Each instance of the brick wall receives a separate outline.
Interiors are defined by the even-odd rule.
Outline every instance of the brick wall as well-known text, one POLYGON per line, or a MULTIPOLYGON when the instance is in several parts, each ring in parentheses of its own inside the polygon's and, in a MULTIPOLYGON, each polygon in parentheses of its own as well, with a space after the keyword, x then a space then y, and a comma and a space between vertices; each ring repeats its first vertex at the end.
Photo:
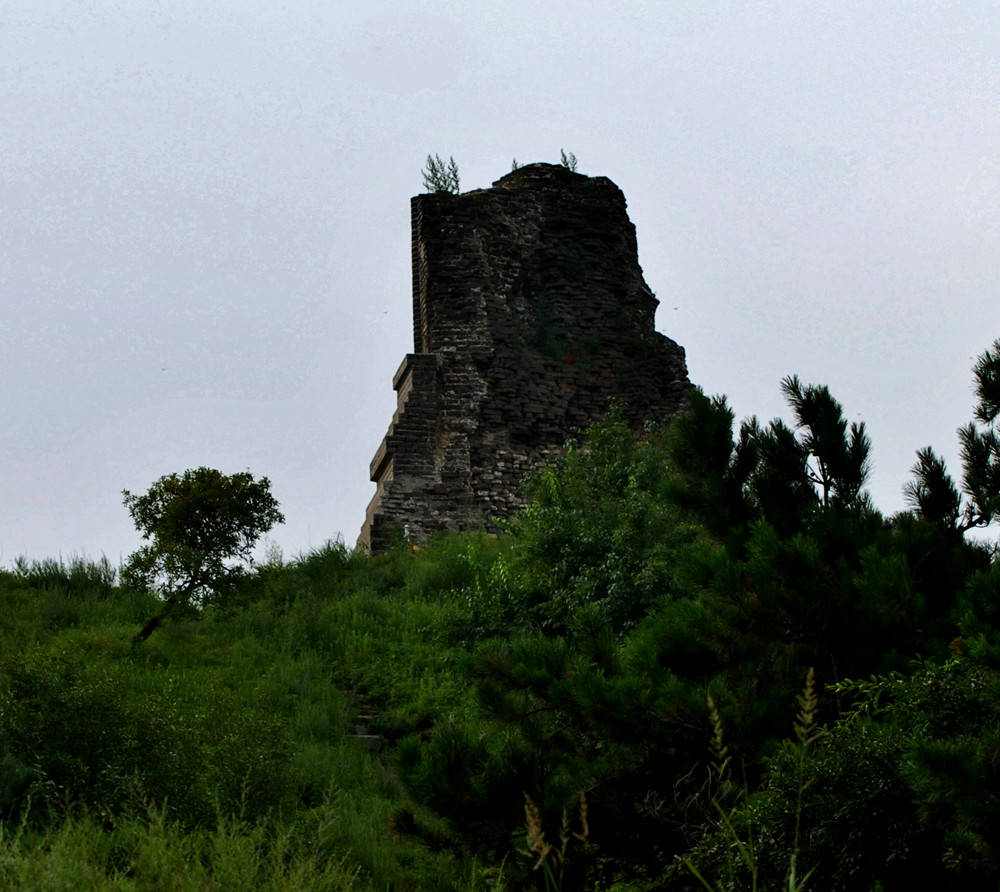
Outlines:
POLYGON ((436 530, 493 528, 492 518, 509 516, 521 506, 520 487, 524 474, 559 452, 574 430, 602 417, 612 400, 620 402, 633 425, 667 417, 679 408, 689 387, 683 349, 653 328, 657 303, 638 266, 635 234, 621 190, 605 177, 587 177, 557 165, 535 164, 518 169, 487 188, 458 195, 424 194, 411 200, 414 353, 407 356, 393 380, 399 407, 372 463, 371 476, 377 487, 357 544, 377 551, 388 546, 398 532, 419 543, 436 530))

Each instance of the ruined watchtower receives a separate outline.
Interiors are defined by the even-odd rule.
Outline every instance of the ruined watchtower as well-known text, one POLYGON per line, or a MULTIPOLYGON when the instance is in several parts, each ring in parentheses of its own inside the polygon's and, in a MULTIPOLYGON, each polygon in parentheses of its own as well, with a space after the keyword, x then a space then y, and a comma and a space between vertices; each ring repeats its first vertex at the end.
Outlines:
POLYGON ((425 194, 411 199, 414 351, 406 356, 392 380, 399 403, 388 432, 371 463, 371 478, 377 485, 357 544, 377 551, 389 545, 395 528, 419 543, 436 530, 490 528, 492 517, 510 515, 521 506, 520 485, 525 474, 560 452, 573 430, 600 418, 616 399, 633 425, 677 411, 689 386, 683 348, 654 329, 655 300, 638 266, 635 230, 627 216, 624 194, 608 178, 583 176, 558 165, 534 164, 517 169, 486 188, 459 195, 425 194))

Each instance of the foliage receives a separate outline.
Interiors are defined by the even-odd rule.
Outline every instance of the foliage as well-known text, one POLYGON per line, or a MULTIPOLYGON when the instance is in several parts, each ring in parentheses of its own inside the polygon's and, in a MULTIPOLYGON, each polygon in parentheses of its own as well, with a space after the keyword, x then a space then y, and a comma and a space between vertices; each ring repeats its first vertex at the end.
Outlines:
MULTIPOLYGON (((844 681, 830 692, 853 701, 853 707, 816 738, 804 763, 793 747, 776 751, 767 761, 767 773, 759 791, 740 803, 730 818, 734 826, 756 828, 755 866, 762 888, 782 887, 789 852, 798 852, 800 863, 814 866, 816 877, 825 889, 995 888, 998 875, 996 839, 1000 830, 1000 787, 994 762, 1000 728, 1000 675, 968 660, 955 658, 943 664, 927 664, 912 674, 895 673, 863 681, 844 681)), ((732 889, 748 887, 748 873, 733 861, 729 832, 716 829, 701 840, 691 855, 704 870, 728 873, 732 889)))
POLYGON ((613 411, 604 423, 590 430, 586 449, 571 440, 564 458, 531 479, 525 488, 529 506, 510 523, 511 555, 502 557, 469 596, 479 634, 530 628, 562 633, 570 629, 576 609, 590 603, 616 633, 636 625, 670 581, 669 556, 676 544, 695 535, 695 528, 682 522, 676 510, 662 496, 667 482, 660 433, 651 430, 647 439, 637 440, 619 412, 613 411))
POLYGON ((91 888, 398 888, 493 889, 497 872, 470 859, 437 852, 413 837, 401 835, 405 826, 438 833, 426 807, 407 804, 381 756, 356 736, 360 712, 386 748, 403 731, 424 728, 430 717, 463 710, 463 684, 456 676, 456 654, 443 644, 461 599, 435 590, 469 578, 460 557, 473 543, 455 537, 414 554, 406 550, 371 558, 335 543, 300 558, 245 574, 240 610, 219 611, 209 604, 197 618, 180 614, 140 651, 131 650, 121 632, 151 608, 152 596, 130 590, 73 587, 73 581, 98 572, 53 564, 31 577, 0 571, 0 650, 9 656, 0 661, 0 885, 33 888, 44 871, 53 888, 78 888, 83 876, 91 888))
MULTIPOLYGON (((175 611, 192 605, 202 606, 223 597, 243 574, 245 566, 252 563, 252 551, 259 537, 284 519, 271 493, 268 478, 255 479, 248 471, 227 476, 214 469, 200 467, 180 475, 172 474, 161 477, 141 497, 123 490, 123 500, 141 536, 151 542, 131 555, 122 569, 123 582, 131 586, 157 589, 163 598, 166 610, 175 611)), ((164 618, 162 613, 150 621, 137 637, 137 641, 145 640, 164 618)))
POLYGON ((577 160, 575 154, 571 152, 567 154, 564 150, 560 149, 560 164, 564 167, 574 172, 577 172, 577 160))
POLYGON ((525 814, 526 848, 521 851, 522 855, 534 861, 532 869, 535 873, 542 870, 547 890, 561 890, 570 882, 578 881, 583 875, 578 866, 575 871, 567 865, 570 842, 578 849, 580 844, 586 845, 589 834, 588 809, 585 793, 581 792, 573 804, 576 808, 579 830, 573 830, 569 807, 563 809, 558 846, 548 841, 538 808, 529 795, 525 793, 525 814))
POLYGON ((963 465, 962 489, 965 498, 964 505, 943 461, 928 447, 918 452, 918 460, 913 469, 915 480, 906 486, 907 497, 916 511, 939 525, 955 528, 961 533, 973 528, 989 526, 1000 511, 1000 338, 978 357, 973 370, 977 399, 973 421, 959 430, 960 452, 963 465))
MULTIPOLYGON (((829 390, 788 378, 782 383, 795 423, 747 421, 736 432, 725 400, 691 393, 689 409, 664 431, 648 430, 638 440, 614 413, 528 484, 528 508, 509 525, 510 546, 468 591, 474 621, 465 638, 479 639, 466 664, 488 720, 435 728, 427 745, 407 744, 399 768, 413 795, 451 818, 453 830, 489 858, 502 854, 495 843, 515 819, 521 790, 532 796, 542 822, 556 827, 564 802, 578 790, 587 791, 596 857, 589 881, 650 880, 696 839, 713 814, 703 739, 695 733, 707 689, 728 727, 737 780, 752 791, 765 781, 786 716, 781 695, 814 665, 816 690, 847 677, 900 669, 914 656, 943 655, 957 633, 965 585, 986 573, 990 552, 917 513, 884 519, 864 491, 871 447, 863 424, 849 424, 829 390)), ((834 721, 843 700, 830 697, 811 707, 811 722, 834 721)), ((783 867, 770 881, 783 882, 797 844, 795 830, 779 839, 783 867)), ((981 619, 991 599, 984 587, 965 609, 981 619)), ((806 814, 793 804, 807 787, 801 783, 786 814, 806 814)), ((826 856, 803 844, 812 865, 826 856)), ((912 807, 900 820, 915 821, 912 807)), ((788 787, 778 799, 788 807, 788 787)))
POLYGON ((64 590, 67 594, 82 595, 93 593, 100 597, 109 597, 114 591, 117 578, 117 571, 104 556, 98 562, 91 562, 81 558, 73 558, 68 564, 51 559, 29 562, 25 557, 19 557, 14 564, 14 576, 28 587, 64 590))
MULTIPOLYGON (((735 888, 758 890, 768 866, 762 857, 762 838, 767 837, 768 825, 758 825, 752 810, 746 808, 745 798, 737 798, 735 806, 727 810, 718 799, 712 801, 719 813, 719 819, 708 835, 718 846, 707 859, 704 851, 699 852, 700 869, 691 855, 683 858, 683 864, 704 888, 712 892, 735 888), (712 884, 703 874, 712 872, 710 868, 722 873, 726 879, 712 884)), ((816 725, 817 697, 814 671, 810 667, 803 690, 798 699, 799 711, 793 724, 795 741, 786 741, 785 757, 790 755, 794 767, 786 774, 795 780, 794 834, 784 853, 787 857, 787 863, 782 874, 766 878, 766 888, 783 888, 791 892, 802 892, 815 869, 802 873, 799 868, 800 836, 804 794, 807 786, 806 771, 811 758, 812 746, 820 735, 816 725)), ((714 759, 712 769, 719 781, 719 794, 722 799, 733 798, 733 787, 729 780, 729 761, 720 717, 709 694, 708 702, 713 734, 711 749, 714 759)))
MULTIPOLYGON (((825 388, 784 380, 790 420, 736 422, 724 398, 692 392, 681 416, 635 435, 617 412, 569 443, 564 456, 527 483, 527 505, 501 536, 451 535, 370 557, 335 542, 293 559, 246 563, 253 531, 221 562, 223 584, 190 591, 160 634, 140 649, 128 647, 127 632, 186 583, 157 574, 154 592, 120 582, 108 563, 20 561, 0 578, 0 811, 0 885, 63 888, 169 888, 703 889, 687 862, 714 888, 908 889, 917 887, 995 889, 1000 878, 1000 568, 995 549, 964 535, 995 512, 993 391, 1000 350, 995 344, 976 364, 981 389, 974 446, 964 452, 961 488, 929 449, 917 454, 909 511, 884 518, 863 490, 871 444, 825 388), (789 741, 789 700, 811 673, 789 741)), ((164 530, 193 555, 219 528, 179 520, 196 505, 228 503, 181 499, 164 530)))
POLYGON ((456 195, 460 193, 460 183, 458 167, 452 156, 446 164, 438 154, 433 156, 428 154, 425 167, 422 171, 425 192, 456 195))
POLYGON ((59 814, 73 804, 83 804, 100 816, 142 807, 148 803, 167 801, 172 813, 194 823, 213 812, 213 803, 232 811, 244 806, 265 808, 279 789, 286 755, 275 718, 236 702, 230 693, 211 686, 192 703, 171 680, 158 692, 137 696, 134 674, 120 664, 93 663, 66 655, 35 651, 4 667, 7 686, 0 736, 5 751, 4 798, 0 806, 11 815, 28 808, 45 813, 59 814), (207 742, 211 741, 212 762, 205 761, 207 742), (213 712, 198 711, 211 702, 213 712))
POLYGON ((371 889, 347 856, 329 857, 321 834, 298 833, 279 823, 265 822, 256 824, 236 818, 220 817, 214 828, 188 829, 172 821, 163 810, 153 809, 141 816, 119 818, 106 825, 89 813, 68 817, 45 834, 28 831, 22 826, 0 837, 0 883, 4 888, 62 890, 94 889, 135 890, 168 889, 180 892, 228 892, 235 889, 259 889, 274 892, 322 892, 371 889))

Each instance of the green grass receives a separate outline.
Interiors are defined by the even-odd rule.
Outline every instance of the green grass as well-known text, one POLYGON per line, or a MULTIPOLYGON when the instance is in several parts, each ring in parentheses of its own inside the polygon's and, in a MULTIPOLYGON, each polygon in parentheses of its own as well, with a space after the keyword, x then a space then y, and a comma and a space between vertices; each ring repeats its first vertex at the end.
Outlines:
POLYGON ((312 838, 272 824, 254 824, 221 816, 214 828, 191 830, 169 820, 161 809, 141 818, 124 818, 107 827, 89 815, 69 818, 41 833, 5 830, 0 840, 0 880, 5 888, 60 890, 155 890, 200 891, 244 889, 278 890, 347 890, 372 888, 349 858, 326 853, 318 832, 312 838))
POLYGON ((233 604, 165 624, 140 647, 129 644, 137 628, 156 608, 155 598, 116 589, 114 571, 105 564, 20 563, 12 572, 0 572, 0 652, 18 657, 0 662, 0 880, 7 888, 84 889, 468 889, 489 887, 479 864, 395 830, 396 815, 403 811, 430 827, 435 820, 408 801, 386 755, 393 739, 430 727, 440 715, 473 709, 450 632, 465 617, 463 587, 479 569, 469 564, 470 549, 491 555, 495 546, 454 538, 414 554, 403 550, 375 558, 351 554, 338 544, 261 570, 233 604), (385 742, 380 753, 355 736, 359 711, 385 742))

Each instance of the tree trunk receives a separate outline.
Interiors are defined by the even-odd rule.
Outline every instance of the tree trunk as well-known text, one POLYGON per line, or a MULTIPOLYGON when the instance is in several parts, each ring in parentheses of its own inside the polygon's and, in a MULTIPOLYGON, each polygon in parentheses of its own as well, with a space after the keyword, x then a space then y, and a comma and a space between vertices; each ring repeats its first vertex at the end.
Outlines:
POLYGON ((183 589, 176 592, 165 600, 163 609, 147 621, 143 627, 133 638, 131 643, 134 648, 146 640, 164 620, 174 606, 187 600, 198 585, 201 580, 194 580, 183 589))
POLYGON ((163 611, 149 619, 141 630, 132 638, 132 645, 135 646, 146 640, 161 623, 165 617, 167 611, 163 611))

